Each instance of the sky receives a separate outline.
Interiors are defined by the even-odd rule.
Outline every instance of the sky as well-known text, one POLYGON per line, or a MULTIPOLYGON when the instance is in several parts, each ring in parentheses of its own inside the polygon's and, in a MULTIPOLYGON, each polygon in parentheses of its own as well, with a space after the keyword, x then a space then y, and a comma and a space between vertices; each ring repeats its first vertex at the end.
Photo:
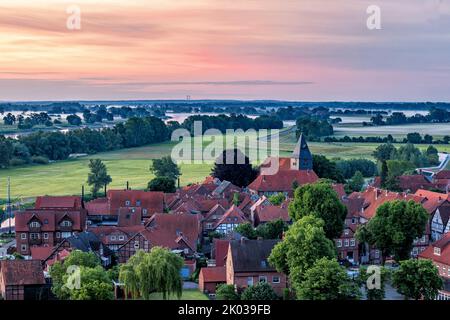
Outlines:
POLYGON ((450 0, 235 0, 0 0, 0 101, 63 100, 176 99, 215 99, 325 101, 450 101, 450 0), (369 15, 366 11, 370 5, 377 5, 381 10, 381 30, 368 30, 366 23, 369 15), (66 11, 74 4, 80 9, 81 28, 76 30, 67 29, 67 21, 72 15, 66 11))

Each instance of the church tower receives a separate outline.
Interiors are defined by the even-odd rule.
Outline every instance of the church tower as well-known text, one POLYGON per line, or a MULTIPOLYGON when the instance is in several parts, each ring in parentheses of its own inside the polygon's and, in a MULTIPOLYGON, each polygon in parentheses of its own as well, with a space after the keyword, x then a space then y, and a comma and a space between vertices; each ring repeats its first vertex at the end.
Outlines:
POLYGON ((312 155, 306 142, 306 140, 303 134, 301 134, 294 150, 291 157, 291 170, 313 170, 313 160, 312 155))

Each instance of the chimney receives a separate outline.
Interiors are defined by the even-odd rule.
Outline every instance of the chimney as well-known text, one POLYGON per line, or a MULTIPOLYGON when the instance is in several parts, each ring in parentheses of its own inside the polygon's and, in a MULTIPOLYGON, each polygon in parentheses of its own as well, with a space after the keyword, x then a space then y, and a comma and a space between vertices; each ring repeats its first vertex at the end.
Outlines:
POLYGON ((85 198, 84 189, 84 185, 82 185, 81 200, 81 205, 83 209, 85 208, 84 203, 84 196, 85 198))
POLYGON ((126 190, 129 190, 129 181, 127 181, 126 184, 126 190))

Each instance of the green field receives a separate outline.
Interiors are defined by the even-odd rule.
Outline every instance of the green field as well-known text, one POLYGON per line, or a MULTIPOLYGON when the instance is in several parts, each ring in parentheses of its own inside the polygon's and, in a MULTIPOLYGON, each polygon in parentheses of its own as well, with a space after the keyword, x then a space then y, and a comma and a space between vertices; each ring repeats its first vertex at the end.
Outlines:
MULTIPOLYGON (((0 199, 6 199, 7 177, 11 176, 11 188, 12 198, 26 198, 41 195, 64 195, 81 194, 81 185, 86 184, 88 172, 88 165, 89 159, 96 158, 103 160, 113 180, 109 188, 125 188, 127 180, 132 189, 144 189, 153 176, 149 171, 151 160, 170 154, 174 143, 169 142, 142 147, 113 151, 76 159, 57 162, 46 165, 36 165, 0 170, 0 199)), ((311 143, 309 145, 312 152, 316 154, 321 154, 331 158, 363 158, 372 159, 371 153, 380 144, 344 143, 311 143)), ((180 181, 182 185, 203 181, 210 173, 212 164, 181 164, 182 175, 180 181)), ((289 156, 293 149, 296 141, 294 133, 283 136, 280 140, 280 156, 289 156)), ((439 152, 450 152, 450 145, 437 145, 439 152)), ((428 145, 419 145, 420 149, 425 149, 428 145)))
MULTIPOLYGON (((183 290, 181 299, 179 300, 209 300, 207 296, 199 291, 197 290, 183 290)), ((154 293, 150 295, 150 300, 163 300, 162 294, 160 293, 154 293)), ((169 295, 168 300, 178 300, 178 298, 174 296, 170 296, 169 295)))

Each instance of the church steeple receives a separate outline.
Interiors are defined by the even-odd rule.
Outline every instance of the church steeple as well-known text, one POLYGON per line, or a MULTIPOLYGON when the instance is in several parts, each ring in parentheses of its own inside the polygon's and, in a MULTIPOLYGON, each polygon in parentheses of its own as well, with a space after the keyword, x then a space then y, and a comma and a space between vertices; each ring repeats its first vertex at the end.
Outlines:
POLYGON ((313 159, 305 138, 303 134, 301 134, 292 154, 291 159, 291 169, 296 170, 313 170, 313 159))

